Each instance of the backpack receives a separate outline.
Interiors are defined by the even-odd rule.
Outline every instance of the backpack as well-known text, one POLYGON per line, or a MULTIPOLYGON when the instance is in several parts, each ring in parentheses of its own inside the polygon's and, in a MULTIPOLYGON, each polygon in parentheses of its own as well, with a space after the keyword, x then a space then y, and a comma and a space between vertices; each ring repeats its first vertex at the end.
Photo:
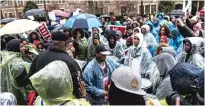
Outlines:
POLYGON ((195 88, 196 88, 197 84, 196 85, 196 81, 199 77, 203 69, 201 69, 189 63, 179 63, 175 65, 172 70, 169 71, 171 83, 173 90, 177 92, 181 95, 185 95, 193 93, 195 88))

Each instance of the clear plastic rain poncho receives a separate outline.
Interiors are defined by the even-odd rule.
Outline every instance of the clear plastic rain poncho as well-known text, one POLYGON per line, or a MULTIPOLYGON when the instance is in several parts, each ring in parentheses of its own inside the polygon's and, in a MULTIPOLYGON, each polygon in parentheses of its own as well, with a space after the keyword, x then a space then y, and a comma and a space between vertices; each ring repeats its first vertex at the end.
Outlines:
MULTIPOLYGON (((201 68, 205 69, 205 60, 201 54, 200 55, 199 51, 201 47, 204 42, 204 39, 200 37, 188 37, 190 38, 185 38, 184 43, 185 45, 185 42, 189 41, 191 44, 191 48, 192 46, 190 53, 189 52, 190 56, 187 62, 197 66, 200 68, 201 68)), ((186 56, 187 58, 188 53, 186 53, 185 51, 183 52, 178 55, 177 55, 176 59, 177 58, 178 63, 185 62, 186 56)))
POLYGON ((154 57, 154 62, 156 63, 158 70, 160 73, 160 78, 159 82, 157 82, 154 86, 153 84, 154 89, 154 93, 156 90, 156 96, 160 99, 166 98, 166 96, 169 96, 172 92, 173 91, 171 85, 169 74, 169 71, 175 66, 177 62, 173 56, 171 54, 167 53, 162 53, 154 57))
POLYGON ((1 92, 10 92, 14 94, 16 96, 18 103, 19 104, 23 105, 25 103, 24 98, 28 93, 26 89, 18 84, 16 80, 16 78, 20 76, 26 69, 27 73, 30 66, 30 63, 25 62, 21 57, 21 54, 18 52, 4 51, 0 51, 1 58, 1 62, 0 67, 1 68, 0 73, 1 79, 0 86, 1 92))
POLYGON ((36 98, 35 105, 43 105, 41 104, 48 105, 59 105, 66 102, 67 101, 66 105, 75 105, 76 101, 82 105, 83 102, 85 106, 86 105, 90 105, 84 100, 78 99, 77 100, 73 94, 73 83, 71 74, 66 63, 62 61, 58 60, 59 61, 54 61, 50 63, 42 69, 36 73, 32 76, 30 78, 31 81, 33 86, 39 95, 40 96, 36 98))
MULTIPOLYGON (((140 33, 133 35, 136 36, 140 39, 140 41, 137 47, 133 46, 129 48, 127 56, 125 58, 124 65, 130 66, 131 68, 135 69, 139 69, 142 77, 144 78, 144 77, 149 79, 151 80, 152 78, 150 77, 153 77, 153 81, 155 78, 153 76, 159 76, 159 73, 158 73, 156 65, 152 60, 152 57, 149 51, 146 47, 146 43, 143 39, 143 35, 140 33), (158 74, 156 74, 157 72, 158 74)), ((151 82, 153 82, 152 80, 151 82)))

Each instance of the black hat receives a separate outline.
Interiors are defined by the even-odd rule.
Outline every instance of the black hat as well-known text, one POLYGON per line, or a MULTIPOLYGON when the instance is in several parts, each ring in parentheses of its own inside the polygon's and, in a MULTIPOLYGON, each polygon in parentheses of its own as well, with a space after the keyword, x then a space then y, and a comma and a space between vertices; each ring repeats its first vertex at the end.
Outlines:
POLYGON ((101 44, 99 45, 97 45, 95 50, 96 54, 99 53, 105 55, 110 55, 111 54, 108 50, 105 45, 101 44))
POLYGON ((52 40, 63 41, 67 41, 68 39, 68 37, 64 32, 60 31, 54 31, 56 32, 52 32, 52 40))
POLYGON ((130 26, 127 26, 126 30, 133 29, 133 27, 129 25, 130 26))

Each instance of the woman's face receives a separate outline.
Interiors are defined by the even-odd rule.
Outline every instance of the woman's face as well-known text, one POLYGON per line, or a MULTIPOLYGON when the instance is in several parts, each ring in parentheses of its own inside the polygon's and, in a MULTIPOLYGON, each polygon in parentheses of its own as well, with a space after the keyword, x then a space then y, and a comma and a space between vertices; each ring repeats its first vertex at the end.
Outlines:
POLYGON ((134 36, 134 45, 137 46, 139 45, 140 40, 138 36, 134 36))
POLYGON ((165 37, 163 36, 161 36, 160 39, 160 43, 167 43, 165 41, 165 37))
POLYGON ((34 34, 32 34, 31 37, 34 41, 36 39, 36 35, 34 34))
POLYGON ((20 43, 20 53, 24 54, 26 49, 24 44, 22 43, 20 43))
POLYGON ((190 42, 186 42, 185 45, 185 52, 188 53, 191 51, 191 46, 190 42))
POLYGON ((161 36, 162 35, 165 35, 166 31, 165 33, 165 28, 163 26, 160 31, 161 36))
POLYGON ((135 22, 134 24, 132 24, 134 28, 138 26, 137 25, 135 22))
POLYGON ((94 33, 99 33, 97 28, 95 28, 91 31, 94 33))
POLYGON ((25 41, 21 42, 25 45, 27 44, 27 41, 23 40, 25 41))
POLYGON ((81 35, 80 31, 77 31, 76 34, 77 36, 75 37, 80 38, 81 36, 81 35))
POLYGON ((38 49, 42 49, 43 47, 41 43, 40 42, 37 46, 38 49))
POLYGON ((71 34, 69 33, 71 32, 67 31, 64 33, 68 36, 71 34))
POLYGON ((194 25, 193 28, 194 33, 195 32, 200 30, 200 27, 198 25, 194 25))

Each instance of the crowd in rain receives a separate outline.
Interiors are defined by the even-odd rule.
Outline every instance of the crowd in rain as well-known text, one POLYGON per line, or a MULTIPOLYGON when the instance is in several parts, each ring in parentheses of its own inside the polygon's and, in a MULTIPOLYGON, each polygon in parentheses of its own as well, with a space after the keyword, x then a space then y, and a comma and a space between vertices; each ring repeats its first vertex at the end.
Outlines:
POLYGON ((164 105, 204 105, 204 88, 205 52, 204 48, 205 44, 204 17, 188 15, 180 17, 167 15, 160 12, 152 17, 147 15, 139 16, 131 16, 124 14, 122 19, 118 19, 114 16, 99 17, 102 26, 89 28, 66 28, 68 27, 57 28, 62 25, 58 21, 52 22, 56 25, 47 23, 51 35, 51 39, 47 41, 44 40, 38 30, 31 30, 22 34, 6 34, 1 36, 1 68, 0 73, 1 77, 0 90, 0 105, 78 105, 86 106, 93 105, 153 105, 157 106, 164 105), (119 26, 125 26, 125 33, 119 30, 110 30, 110 25, 119 26))

